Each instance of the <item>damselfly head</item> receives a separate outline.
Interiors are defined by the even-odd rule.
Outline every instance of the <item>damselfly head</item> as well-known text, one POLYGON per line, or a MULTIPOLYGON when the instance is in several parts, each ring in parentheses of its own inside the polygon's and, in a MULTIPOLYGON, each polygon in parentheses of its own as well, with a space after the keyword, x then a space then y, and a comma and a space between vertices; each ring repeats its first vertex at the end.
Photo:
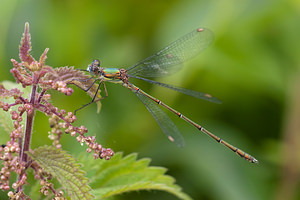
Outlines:
POLYGON ((100 61, 97 59, 95 60, 87 67, 87 71, 92 75, 98 75, 100 72, 100 61))
POLYGON ((96 60, 93 60, 92 65, 99 67, 100 67, 100 61, 98 59, 94 59, 96 60))

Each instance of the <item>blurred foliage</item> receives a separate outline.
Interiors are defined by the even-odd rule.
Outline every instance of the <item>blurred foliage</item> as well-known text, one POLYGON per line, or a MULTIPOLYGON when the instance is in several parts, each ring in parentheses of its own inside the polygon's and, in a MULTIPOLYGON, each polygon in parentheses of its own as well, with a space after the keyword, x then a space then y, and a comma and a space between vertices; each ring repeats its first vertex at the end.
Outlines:
MULTIPOLYGON (((239 158, 183 121, 170 114, 186 139, 186 147, 180 149, 168 141, 151 116, 135 96, 119 85, 107 84, 109 97, 102 101, 102 112, 96 114, 96 105, 91 105, 78 113, 78 122, 88 127, 91 135, 97 134, 99 143, 125 153, 138 152, 140 157, 151 157, 154 165, 163 166, 169 169, 168 174, 176 178, 183 190, 195 199, 299 199, 300 145, 298 125, 300 109, 299 102, 300 30, 300 2, 295 0, 246 0, 242 1, 232 0, 224 1, 220 0, 204 1, 193 0, 141 1, 136 0, 114 1, 92 0, 88 1, 68 0, 63 1, 53 0, 36 1, 0 0, 0 80, 14 80, 9 71, 12 65, 9 59, 18 57, 18 45, 26 20, 30 23, 33 50, 33 56, 37 57, 47 47, 51 48, 48 54, 47 64, 53 66, 73 66, 84 69, 93 59, 98 58, 104 67, 129 66, 154 53, 179 37, 197 27, 207 27, 215 33, 215 40, 209 48, 196 58, 186 64, 183 70, 173 76, 157 80, 191 89, 210 93, 222 100, 223 104, 219 105, 194 99, 159 87, 137 82, 139 86, 202 125, 212 132, 253 155, 261 162, 256 166, 239 158)), ((80 90, 74 87, 75 93, 69 97, 52 92, 54 104, 61 108, 73 111, 91 99, 80 90)), ((38 114, 35 123, 32 148, 51 142, 47 140, 48 122, 45 116, 38 114)), ((119 199, 175 199, 160 193, 142 192, 119 196, 119 199)), ((65 148, 72 154, 77 154, 84 149, 73 144, 77 143, 67 135, 63 139, 65 148)))

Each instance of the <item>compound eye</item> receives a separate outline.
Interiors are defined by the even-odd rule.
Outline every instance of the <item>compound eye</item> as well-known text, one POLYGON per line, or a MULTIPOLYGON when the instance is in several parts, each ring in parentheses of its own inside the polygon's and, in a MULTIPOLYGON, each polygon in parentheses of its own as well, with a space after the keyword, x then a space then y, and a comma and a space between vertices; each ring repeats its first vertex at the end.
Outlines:
POLYGON ((95 59, 92 63, 93 66, 100 67, 100 61, 97 59, 95 59))

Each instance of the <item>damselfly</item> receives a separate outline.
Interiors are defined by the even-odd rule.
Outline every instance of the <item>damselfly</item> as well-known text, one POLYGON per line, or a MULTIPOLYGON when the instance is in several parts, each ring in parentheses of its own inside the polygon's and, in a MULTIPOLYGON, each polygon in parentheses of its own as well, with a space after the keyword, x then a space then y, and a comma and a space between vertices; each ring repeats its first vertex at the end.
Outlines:
POLYGON ((167 109, 179 117, 195 127, 202 132, 206 134, 218 142, 224 145, 241 157, 253 163, 258 163, 258 160, 249 154, 237 148, 223 140, 219 137, 213 134, 200 125, 191 120, 179 112, 170 107, 158 99, 148 94, 130 82, 130 78, 135 78, 180 92, 184 94, 216 103, 220 103, 220 101, 208 94, 190 90, 147 79, 149 77, 159 77, 169 75, 179 70, 183 62, 195 56, 204 49, 209 46, 213 39, 213 34, 210 30, 203 28, 199 28, 185 35, 157 53, 139 62, 128 69, 120 68, 101 68, 99 60, 95 60, 88 66, 87 71, 93 76, 89 79, 94 79, 94 80, 91 86, 83 90, 88 91, 99 79, 99 85, 94 97, 91 102, 78 109, 77 111, 88 105, 102 99, 96 99, 97 94, 100 87, 102 84, 105 91, 105 97, 107 96, 107 92, 105 82, 111 82, 121 84, 136 94, 152 115, 168 138, 171 141, 180 146, 184 146, 184 140, 176 126, 166 113, 157 105, 159 105, 167 109))

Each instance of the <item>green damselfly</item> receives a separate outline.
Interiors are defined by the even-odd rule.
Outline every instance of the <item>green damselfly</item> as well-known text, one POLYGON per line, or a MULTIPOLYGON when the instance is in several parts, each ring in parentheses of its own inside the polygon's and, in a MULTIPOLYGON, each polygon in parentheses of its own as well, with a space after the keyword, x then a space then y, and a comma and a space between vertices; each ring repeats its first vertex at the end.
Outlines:
POLYGON ((130 82, 129 79, 134 78, 174 90, 184 94, 216 103, 221 103, 218 99, 208 94, 190 90, 174 86, 148 79, 148 77, 159 77, 169 75, 179 70, 183 62, 195 56, 200 52, 209 46, 209 45, 213 40, 213 34, 209 29, 203 28, 199 28, 185 35, 155 54, 139 62, 128 69, 120 68, 101 68, 99 60, 95 60, 88 66, 87 71, 93 76, 89 79, 94 79, 92 85, 86 89, 81 88, 87 92, 93 84, 99 80, 99 86, 91 102, 76 110, 75 112, 92 103, 102 99, 96 99, 98 91, 101 85, 103 85, 105 92, 105 97, 107 96, 107 92, 105 82, 111 82, 121 84, 136 94, 152 115, 168 138, 172 142, 179 146, 184 146, 184 140, 176 126, 166 113, 157 105, 159 105, 167 109, 196 128, 230 149, 243 158, 253 163, 258 163, 258 160, 249 154, 237 148, 223 140, 219 137, 213 134, 200 125, 191 120, 179 112, 164 103, 158 99, 148 94, 130 82))

